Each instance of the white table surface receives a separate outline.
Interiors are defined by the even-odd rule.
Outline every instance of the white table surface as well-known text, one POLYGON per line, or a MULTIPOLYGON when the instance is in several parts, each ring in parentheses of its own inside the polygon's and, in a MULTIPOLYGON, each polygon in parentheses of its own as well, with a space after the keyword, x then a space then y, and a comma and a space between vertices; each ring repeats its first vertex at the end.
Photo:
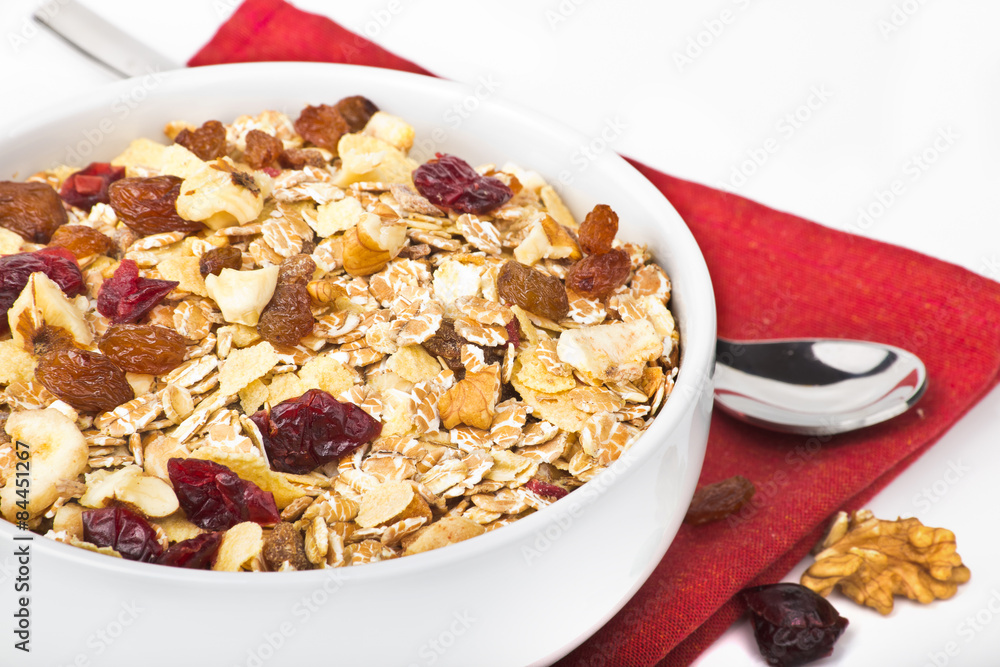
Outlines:
MULTIPOLYGON (((830 226, 911 248, 1000 279, 1000 226, 994 193, 1000 171, 1000 41, 995 36, 1000 4, 989 0, 841 0, 836 3, 805 3, 794 0, 717 0, 707 3, 565 0, 471 3, 458 0, 355 0, 351 3, 297 0, 297 7, 325 14, 444 77, 473 84, 485 76, 499 84, 495 96, 519 102, 558 119, 594 138, 593 149, 616 150, 677 176, 724 188, 830 226)), ((929 451, 869 504, 878 517, 915 516, 926 524, 955 531, 960 552, 974 575, 953 599, 924 607, 902 599, 888 618, 834 594, 831 599, 851 624, 824 665, 991 666, 1000 664, 1000 544, 998 533, 996 480, 1000 465, 995 416, 1000 410, 1000 392, 992 392, 929 451)), ((0 135, 12 121, 116 78, 29 20, 38 0, 4 0, 0 5, 0 135)), ((172 0, 168 3, 88 0, 84 3, 178 62, 187 61, 232 12, 239 0, 172 0)), ((748 622, 738 622, 694 664, 702 667, 761 664, 748 622)), ((0 594, 10 594, 8 574, 0 570, 0 594)), ((786 579, 794 582, 812 559, 806 559, 786 579)))

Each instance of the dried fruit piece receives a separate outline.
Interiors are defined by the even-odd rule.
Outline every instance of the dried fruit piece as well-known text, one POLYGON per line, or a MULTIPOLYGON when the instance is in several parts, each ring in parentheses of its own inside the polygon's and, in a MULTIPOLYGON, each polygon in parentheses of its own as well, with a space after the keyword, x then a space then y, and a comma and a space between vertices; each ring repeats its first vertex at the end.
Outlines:
POLYGON ((34 182, 25 183, 0 181, 0 226, 15 232, 27 241, 37 243, 47 243, 56 229, 68 221, 68 215, 58 194, 49 184, 34 182))
POLYGON ((244 160, 254 169, 261 169, 272 166, 280 157, 284 149, 282 141, 276 137, 272 135, 257 129, 251 129, 245 137, 246 147, 244 154, 244 160))
POLYGON ((59 194, 66 203, 88 212, 98 203, 109 204, 109 188, 110 184, 125 177, 125 166, 113 166, 108 163, 100 163, 94 162, 81 170, 70 175, 64 182, 60 189, 59 194))
POLYGON ((743 476, 737 475, 727 479, 701 487, 695 493, 683 522, 694 525, 699 525, 721 519, 740 510, 754 496, 755 490, 753 483, 743 476))
POLYGON ((525 485, 527 489, 539 495, 559 499, 567 495, 568 491, 561 486, 545 482, 537 478, 532 478, 525 485))
POLYGON ((110 204, 122 222, 141 236, 176 231, 191 233, 203 229, 203 224, 181 218, 177 211, 177 200, 180 194, 181 178, 170 175, 145 178, 135 177, 122 179, 111 184, 109 189, 110 204))
POLYGON ((413 182, 418 191, 434 205, 465 213, 484 214, 497 208, 507 202, 513 195, 511 189, 498 179, 480 175, 465 161, 453 155, 437 153, 436 158, 430 160, 413 171, 413 182))
POLYGON ((116 249, 112 239, 93 228, 82 225, 63 225, 56 230, 52 236, 49 246, 63 247, 70 251, 77 259, 97 254, 110 254, 116 249))
POLYGON ((223 269, 227 268, 235 270, 239 270, 242 266, 242 252, 238 248, 231 246, 226 246, 219 248, 214 248, 205 252, 199 259, 199 270, 203 279, 209 275, 219 275, 223 269))
POLYGON ((456 332, 453 319, 443 318, 440 325, 434 335, 422 343, 425 350, 434 356, 443 358, 452 370, 465 369, 461 359, 461 347, 472 344, 456 332))
POLYGON ((182 145, 204 161, 212 160, 225 156, 227 152, 226 135, 225 127, 218 120, 208 120, 201 127, 195 130, 183 129, 175 138, 175 143, 182 145))
POLYGON ((894 595, 902 595, 926 604, 936 599, 948 599, 956 593, 958 585, 969 581, 970 573, 957 552, 955 535, 950 530, 925 526, 915 518, 888 521, 877 519, 869 510, 861 510, 849 516, 841 512, 823 544, 823 550, 815 556, 816 560, 802 576, 801 583, 821 595, 827 595, 837 586, 856 603, 870 606, 884 615, 892 612, 894 595))
POLYGON ((336 103, 333 108, 341 115, 348 125, 350 132, 360 132, 365 126, 373 115, 379 111, 378 107, 370 100, 363 96, 356 95, 343 98, 336 103))
POLYGON ((341 403, 326 392, 318 389, 311 389, 299 397, 287 400, 272 408, 255 413, 251 418, 260 430, 263 442, 273 469, 282 472, 307 473, 350 452, 380 435, 383 425, 353 403, 341 403))
POLYGON ((250 521, 263 525, 272 525, 279 521, 280 517, 272 494, 263 492, 257 485, 242 479, 227 467, 213 462, 192 458, 173 458, 168 461, 168 474, 176 492, 180 505, 191 522, 207 530, 225 530, 245 521, 250 521))
POLYGON ((279 163, 281 167, 285 169, 300 170, 307 166, 318 167, 324 167, 328 163, 320 151, 312 149, 285 149, 279 156, 279 163))
POLYGON ((157 558, 156 563, 163 565, 192 569, 209 569, 222 541, 224 532, 207 532, 192 538, 178 542, 172 545, 157 558))
POLYGON ((334 156, 338 155, 337 145, 342 135, 352 132, 349 124, 336 108, 325 104, 317 106, 307 106, 301 113, 294 123, 295 130, 308 142, 332 152, 334 156))
POLYGON ((105 355, 78 349, 57 349, 41 356, 35 369, 36 379, 53 394, 77 410, 95 412, 108 411, 134 398, 134 394, 123 370, 105 355))
POLYGON ((187 350, 184 338, 174 330, 162 326, 135 324, 117 324, 111 326, 98 343, 99 350, 114 361, 119 367, 128 372, 160 375, 174 369, 183 362, 187 350))
POLYGON ((500 269, 497 280, 498 295, 506 302, 515 304, 526 310, 554 321, 558 321, 565 317, 569 310, 569 302, 565 287, 559 279, 553 276, 549 276, 531 267, 526 266, 514 260, 509 260, 500 269))
POLYGON ((265 561, 270 569, 275 571, 280 569, 286 561, 298 571, 310 569, 310 564, 306 556, 305 552, 303 535, 290 523, 282 522, 275 525, 269 536, 265 541, 262 552, 265 561))
POLYGON ((619 249, 613 249, 608 252, 597 255, 590 255, 575 263, 571 266, 566 277, 566 286, 574 291, 587 297, 599 299, 604 298, 626 282, 631 271, 631 259, 626 251, 619 249))
POLYGON ((598 204, 588 213, 585 219, 581 224, 578 233, 578 237, 581 249, 586 253, 592 255, 599 255, 609 252, 612 248, 612 243, 617 233, 619 220, 617 215, 608 205, 598 204))
POLYGON ((830 655, 837 640, 843 633, 849 623, 827 600, 805 587, 795 583, 779 583, 754 587, 744 590, 742 594, 751 611, 755 637, 761 654, 769 664, 781 667, 792 667, 805 664, 830 655))
MULTIPOLYGON (((72 253, 64 248, 47 248, 34 252, 9 255, 0 258, 0 315, 5 316, 23 290, 31 274, 37 272, 42 272, 57 284, 67 297, 77 296, 85 291, 83 276, 72 253)), ((0 317, 0 333, 7 328, 6 317, 0 317)))
POLYGON ((257 325, 257 332, 268 342, 292 346, 297 345, 303 337, 311 333, 315 322, 312 314, 310 297, 307 289, 307 285, 316 268, 315 262, 307 255, 296 255, 283 261, 279 268, 278 281, 272 297, 262 312, 257 325))
POLYGON ((97 311, 115 323, 136 322, 158 304, 179 282, 156 279, 140 278, 137 264, 132 260, 127 259, 122 261, 111 278, 103 283, 98 295, 97 311))
POLYGON ((162 552, 162 547, 156 538, 156 532, 144 517, 124 508, 115 507, 82 511, 82 517, 84 532, 84 540, 100 547, 109 547, 117 551, 123 558, 143 562, 154 562, 162 552))

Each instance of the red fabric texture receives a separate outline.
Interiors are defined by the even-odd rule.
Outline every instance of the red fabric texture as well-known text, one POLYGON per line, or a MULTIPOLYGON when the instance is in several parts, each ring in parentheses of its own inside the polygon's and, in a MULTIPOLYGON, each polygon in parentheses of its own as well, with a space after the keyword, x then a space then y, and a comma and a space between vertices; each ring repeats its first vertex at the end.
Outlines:
MULTIPOLYGON (((927 365, 930 386, 917 408, 892 421, 854 433, 822 438, 777 434, 747 426, 720 414, 714 414, 701 485, 742 473, 754 482, 758 490, 753 503, 731 519, 696 527, 684 526, 648 581, 612 620, 558 664, 569 666, 687 665, 744 611, 737 592, 750 585, 780 580, 816 544, 834 511, 859 508, 927 449, 996 383, 1000 364, 1000 285, 966 270, 914 252, 833 230, 737 196, 678 179, 633 163, 671 202, 689 226, 704 253, 715 286, 720 335, 740 339, 800 336, 869 339, 899 346, 918 354, 927 365)), ((397 57, 327 19, 300 11, 280 0, 247 0, 189 64, 195 65, 264 60, 308 60, 373 65, 426 74, 426 70, 397 57)))

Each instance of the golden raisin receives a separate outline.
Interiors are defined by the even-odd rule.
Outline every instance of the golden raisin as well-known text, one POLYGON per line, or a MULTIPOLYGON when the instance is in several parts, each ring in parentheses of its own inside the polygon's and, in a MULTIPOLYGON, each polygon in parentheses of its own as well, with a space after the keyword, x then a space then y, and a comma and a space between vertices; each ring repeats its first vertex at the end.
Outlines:
POLYGON ((284 149, 282 141, 276 137, 260 130, 254 129, 248 132, 246 136, 246 149, 244 153, 244 160, 254 169, 262 169, 273 165, 278 159, 284 149))
POLYGON ((97 254, 110 254, 116 249, 112 239, 92 228, 82 225, 67 225, 58 228, 52 236, 49 245, 65 247, 78 259, 97 254))
POLYGON ((517 305, 526 310, 554 321, 558 321, 565 317, 569 309, 568 298, 564 284, 557 278, 546 274, 513 260, 508 260, 498 273, 497 286, 498 292, 503 300, 517 305))
POLYGON ((707 485, 697 490, 692 500, 684 520, 687 524, 698 525, 721 519, 739 510, 753 497, 755 490, 753 483, 743 476, 737 475, 721 481, 707 485))
POLYGON ((599 204, 592 209, 581 224, 578 233, 581 248, 586 254, 597 255, 607 253, 612 249, 612 243, 617 233, 618 227, 618 215, 607 205, 599 204))
POLYGON ((208 120, 201 127, 193 131, 186 129, 181 131, 175 138, 175 143, 182 145, 204 161, 208 161, 225 156, 227 153, 226 132, 225 128, 218 120, 208 120))
POLYGON ((242 253, 238 248, 231 246, 226 246, 206 251, 200 258, 199 263, 199 269, 203 278, 209 275, 219 275, 224 268, 228 268, 236 270, 240 270, 243 264, 242 257, 242 253))
POLYGON ((27 241, 37 243, 48 243, 55 230, 68 221, 68 215, 56 190, 46 183, 30 182, 25 183, 2 181, 0 185, 0 226, 15 232, 27 241))
POLYGON ((127 178, 115 182, 109 187, 110 204, 122 222, 137 233, 143 236, 167 232, 178 231, 190 233, 203 229, 201 223, 186 220, 177 215, 176 202, 179 195, 182 179, 176 176, 166 175, 146 178, 137 177, 127 178))
POLYGON ((174 330, 161 326, 141 324, 117 324, 111 326, 98 343, 99 350, 126 372, 142 373, 157 375, 168 372, 181 364, 184 360, 186 349, 184 338, 174 330))
POLYGON ((631 271, 631 261, 628 253, 620 249, 613 249, 606 253, 595 255, 588 255, 571 266, 566 277, 566 286, 574 291, 587 297, 599 299, 606 297, 627 281, 631 271))
POLYGON ((108 411, 132 399, 134 395, 123 370, 105 355, 80 349, 57 349, 41 356, 35 370, 36 379, 53 394, 77 410, 92 412, 108 411))

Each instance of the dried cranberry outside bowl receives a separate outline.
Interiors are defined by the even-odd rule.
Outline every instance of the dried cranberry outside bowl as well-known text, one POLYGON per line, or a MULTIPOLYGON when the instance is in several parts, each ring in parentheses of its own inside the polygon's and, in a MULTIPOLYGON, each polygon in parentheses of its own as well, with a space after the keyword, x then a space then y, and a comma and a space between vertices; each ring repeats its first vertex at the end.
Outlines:
MULTIPOLYGON (((380 69, 309 63, 261 63, 175 71, 114 84, 25 122, 0 143, 0 179, 22 179, 38 170, 64 162, 78 166, 115 156, 135 137, 160 137, 167 120, 229 120, 273 108, 295 116, 305 106, 360 93, 416 126, 414 157, 422 161, 438 151, 458 154, 473 164, 512 161, 547 177, 579 218, 598 202, 611 205, 621 217, 619 239, 647 243, 674 283, 671 307, 681 330, 682 360, 674 392, 648 431, 609 470, 546 509, 501 529, 440 550, 361 567, 289 573, 226 573, 191 571, 109 558, 35 536, 30 543, 32 654, 15 653, 10 634, 0 645, 0 665, 175 664, 182 655, 190 664, 248 665, 296 665, 323 658, 342 664, 405 665, 522 665, 551 663, 585 640, 627 602, 659 561, 680 525, 697 480, 704 455, 711 409, 715 335, 715 307, 711 283, 702 255, 682 220, 658 191, 620 157, 604 152, 583 168, 572 157, 588 138, 517 106, 487 99, 458 123, 452 110, 469 98, 470 89, 445 81, 380 69)), ((15 538, 28 535, 0 520, 0 559, 3 569, 0 616, 11 619, 17 601, 13 589, 15 538)))

